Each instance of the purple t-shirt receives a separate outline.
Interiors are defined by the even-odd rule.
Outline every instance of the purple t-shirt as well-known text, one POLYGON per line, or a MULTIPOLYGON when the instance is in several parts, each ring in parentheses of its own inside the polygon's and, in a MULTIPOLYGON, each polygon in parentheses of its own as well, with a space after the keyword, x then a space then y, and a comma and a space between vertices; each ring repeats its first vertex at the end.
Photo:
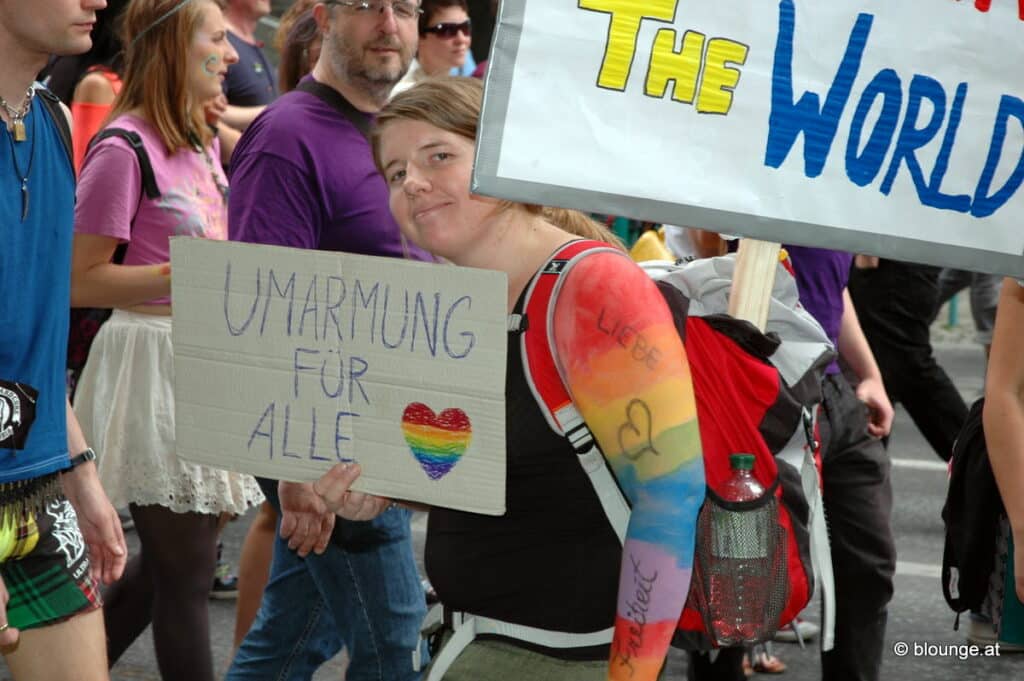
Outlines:
POLYGON ((313 94, 293 90, 274 101, 245 131, 231 158, 231 192, 229 206, 229 232, 231 240, 370 255, 404 257, 420 260, 433 260, 427 253, 411 244, 404 248, 398 228, 389 210, 387 186, 373 163, 369 142, 350 121, 313 94))
MULTIPOLYGON (((837 346, 839 331, 844 308, 843 301, 843 292, 847 285, 853 257, 850 253, 825 249, 786 245, 785 247, 792 261, 799 295, 801 302, 808 311, 821 325, 833 344, 837 346)), ((839 373, 839 368, 835 361, 827 369, 827 373, 839 373)))

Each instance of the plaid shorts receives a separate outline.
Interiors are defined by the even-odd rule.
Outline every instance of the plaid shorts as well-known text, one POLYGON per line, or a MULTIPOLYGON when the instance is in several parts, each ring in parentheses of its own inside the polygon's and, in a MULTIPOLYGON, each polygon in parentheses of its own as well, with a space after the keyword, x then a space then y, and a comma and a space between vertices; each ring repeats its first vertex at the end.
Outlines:
POLYGON ((11 626, 20 629, 38 628, 64 621, 77 614, 93 610, 102 606, 99 588, 90 576, 88 552, 77 522, 77 516, 69 502, 63 498, 47 503, 41 512, 30 515, 13 525, 0 526, 0 573, 10 597, 7 607, 7 618, 11 626))

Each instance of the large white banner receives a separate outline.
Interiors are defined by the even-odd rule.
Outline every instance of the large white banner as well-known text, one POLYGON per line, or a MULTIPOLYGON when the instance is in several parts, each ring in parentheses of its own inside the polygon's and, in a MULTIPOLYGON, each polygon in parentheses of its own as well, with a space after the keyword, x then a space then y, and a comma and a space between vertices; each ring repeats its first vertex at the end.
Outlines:
POLYGON ((775 241, 825 247, 997 273, 1024 275, 1024 75, 1024 4, 1011 0, 829 0, 503 0, 490 64, 474 182, 474 191, 520 200, 704 228, 775 241))
POLYGON ((363 470, 355 488, 385 496, 488 514, 505 512, 505 386, 507 281, 505 273, 391 259, 176 237, 171 244, 177 454, 188 461, 278 479, 311 481, 338 462, 357 461, 363 470))

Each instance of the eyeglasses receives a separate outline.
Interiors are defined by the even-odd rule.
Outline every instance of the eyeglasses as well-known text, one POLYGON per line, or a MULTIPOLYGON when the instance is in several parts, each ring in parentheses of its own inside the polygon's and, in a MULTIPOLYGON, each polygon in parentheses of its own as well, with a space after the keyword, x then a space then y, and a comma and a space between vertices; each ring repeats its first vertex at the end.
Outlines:
POLYGON ((408 0, 354 0, 327 0, 326 5, 341 5, 350 9, 358 16, 368 15, 375 12, 381 15, 386 7, 390 7, 396 18, 406 20, 415 19, 423 12, 418 3, 408 0))
POLYGON ((449 39, 455 37, 457 33, 462 33, 465 37, 469 37, 471 33, 471 22, 468 18, 466 21, 459 23, 440 23, 423 29, 421 33, 424 34, 432 33, 443 39, 449 39))

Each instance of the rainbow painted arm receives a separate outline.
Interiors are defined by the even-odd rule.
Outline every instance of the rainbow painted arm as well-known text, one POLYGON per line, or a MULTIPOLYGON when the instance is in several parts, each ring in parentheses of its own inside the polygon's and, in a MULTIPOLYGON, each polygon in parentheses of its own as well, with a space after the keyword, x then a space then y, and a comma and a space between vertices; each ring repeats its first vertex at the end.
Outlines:
POLYGON ((601 251, 587 256, 570 269, 557 297, 551 330, 556 358, 572 399, 597 440, 632 508, 622 559, 616 622, 608 678, 615 681, 654 681, 659 673, 689 591, 696 520, 704 495, 704 472, 695 401, 687 357, 664 299, 648 276, 624 256, 601 251))

